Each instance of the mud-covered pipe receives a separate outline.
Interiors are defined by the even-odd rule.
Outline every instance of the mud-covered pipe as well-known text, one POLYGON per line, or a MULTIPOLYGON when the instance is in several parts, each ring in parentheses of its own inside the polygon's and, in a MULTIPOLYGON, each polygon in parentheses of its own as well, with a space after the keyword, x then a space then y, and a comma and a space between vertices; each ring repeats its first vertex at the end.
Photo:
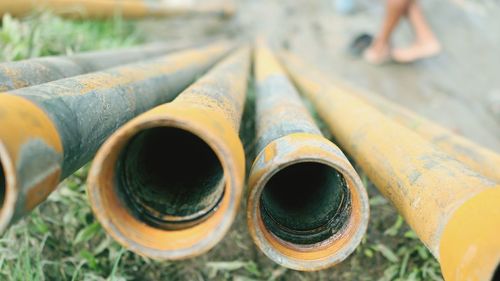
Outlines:
POLYGON ((359 244, 367 228, 369 212, 368 200, 365 189, 358 175, 342 152, 335 144, 324 138, 279 63, 264 43, 259 41, 255 50, 257 156, 250 173, 249 184, 250 189, 247 207, 247 216, 250 233, 257 246, 272 260, 284 266, 297 270, 309 271, 322 269, 337 264, 349 256, 359 244))
POLYGON ((88 74, 59 80, 0 94, 0 166, 2 171, 0 181, 0 194, 4 194, 0 212, 0 231, 5 230, 7 226, 27 213, 45 199, 55 188, 60 181, 88 162, 106 138, 122 124, 136 116, 158 105, 171 100, 211 66, 232 47, 229 43, 222 42, 203 48, 193 49, 169 55, 88 74))
POLYGON ((84 74, 120 65, 164 55, 172 51, 181 49, 187 45, 183 43, 152 43, 146 45, 122 49, 79 53, 74 55, 64 56, 52 56, 36 58, 13 62, 5 62, 0 64, 0 91, 5 91, 32 86, 73 76, 84 74))
POLYGON ((244 152, 238 133, 246 92, 250 60, 249 49, 243 48, 230 55, 182 93, 172 102, 153 109, 127 123, 113 134, 99 150, 89 171, 88 184, 88 195, 94 214, 108 233, 123 246, 141 255, 157 259, 181 259, 201 254, 209 250, 222 239, 234 220, 242 194, 245 174, 244 152))
POLYGON ((457 134, 446 128, 386 99, 380 96, 335 78, 335 86, 343 89, 348 93, 356 95, 366 100, 382 112, 406 127, 416 132, 421 136, 455 158, 481 174, 494 180, 500 183, 500 154, 481 146, 466 138, 457 134))
POLYGON ((195 6, 191 2, 189 5, 177 3, 178 4, 169 4, 162 1, 138 0, 17 0, 13 1, 9 0, 4 0, 0 2, 0 16, 8 13, 14 16, 24 16, 36 11, 43 9, 47 9, 60 15, 73 18, 92 18, 97 19, 112 18, 116 16, 120 16, 124 18, 132 19, 148 17, 164 17, 188 15, 212 15, 225 17, 232 16, 236 10, 233 2, 229 0, 211 1, 203 1, 195 6))
POLYGON ((494 280, 495 271, 499 272, 500 252, 500 240, 498 234, 500 227, 500 185, 472 170, 408 128, 391 119, 361 99, 332 84, 327 77, 289 53, 283 53, 282 57, 291 76, 301 90, 313 103, 333 134, 345 150, 356 160, 385 197, 389 199, 410 225, 422 241, 439 261, 446 280, 494 280))

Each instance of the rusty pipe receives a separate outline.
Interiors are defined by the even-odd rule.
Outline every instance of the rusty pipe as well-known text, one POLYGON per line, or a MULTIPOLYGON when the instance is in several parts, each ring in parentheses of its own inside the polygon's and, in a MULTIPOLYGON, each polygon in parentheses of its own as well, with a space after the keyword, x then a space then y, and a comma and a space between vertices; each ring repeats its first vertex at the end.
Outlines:
POLYGON ((451 131, 421 116, 378 95, 359 88, 355 86, 339 80, 335 80, 335 85, 342 88, 346 92, 356 95, 366 100, 381 111, 389 116, 396 121, 416 132, 421 136, 455 158, 481 174, 494 180, 500 183, 500 172, 498 168, 500 165, 500 155, 493 151, 479 145, 470 140, 451 131))
POLYGON ((47 9, 60 15, 72 18, 88 18, 99 19, 112 18, 118 15, 124 18, 133 19, 148 17, 166 17, 188 15, 196 15, 200 14, 207 15, 213 15, 225 17, 232 16, 235 12, 234 2, 226 0, 215 3, 210 3, 210 1, 204 1, 195 6, 193 5, 178 5, 170 4, 160 1, 138 0, 17 0, 15 1, 5 0, 0 2, 0 16, 8 13, 14 16, 20 17, 41 9, 47 9))
POLYGON ((20 89, 0 94, 0 156, 2 175, 0 179, 2 189, 0 194, 4 194, 0 211, 0 230, 2 231, 43 201, 55 188, 60 181, 88 162, 107 137, 122 124, 141 113, 155 106, 171 100, 227 52, 232 45, 222 42, 206 47, 184 51, 153 59, 130 64, 106 70, 59 80, 35 86, 20 89))
POLYGON ((349 256, 359 244, 367 228, 369 212, 368 198, 364 187, 357 173, 339 148, 323 136, 300 99, 298 94, 270 50, 260 41, 255 50, 256 103, 257 148, 258 154, 250 172, 249 185, 250 190, 247 207, 247 217, 250 233, 257 246, 271 259, 283 266, 298 270, 309 271, 322 269, 337 264, 349 256))
POLYGON ((245 174, 245 156, 238 134, 245 98, 250 59, 248 48, 243 48, 230 55, 182 93, 172 102, 155 108, 130 121, 114 133, 99 150, 90 169, 88 179, 88 195, 94 214, 107 232, 123 246, 141 255, 157 259, 181 259, 201 254, 209 250, 222 239, 234 220, 242 194, 245 174))
POLYGON ((32 86, 73 76, 75 76, 137 61, 151 58, 159 56, 175 50, 179 50, 187 45, 182 43, 171 44, 163 43, 154 43, 125 49, 88 52, 67 56, 51 56, 24 60, 13 62, 5 62, 0 64, 0 91, 5 91, 32 86))
POLYGON ((361 99, 334 85, 321 73, 289 53, 283 53, 283 59, 291 76, 301 90, 313 103, 333 134, 343 147, 361 166, 371 180, 385 197, 389 199, 422 241, 439 261, 446 280, 494 280, 495 271, 499 272, 500 252, 500 240, 497 235, 500 228, 500 186, 496 183, 472 170, 436 147, 413 131, 394 121, 361 99))

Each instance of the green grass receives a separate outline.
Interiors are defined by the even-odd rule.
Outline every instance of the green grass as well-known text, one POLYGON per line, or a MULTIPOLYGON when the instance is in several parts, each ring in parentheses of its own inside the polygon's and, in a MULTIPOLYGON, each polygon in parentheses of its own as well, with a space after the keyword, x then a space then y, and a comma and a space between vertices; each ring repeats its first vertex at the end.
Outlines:
POLYGON ((2 26, 0 30, 0 61, 7 61, 18 60, 27 58, 51 55, 66 54, 83 51, 101 49, 123 47, 135 44, 140 41, 140 37, 134 31, 133 25, 118 18, 108 21, 69 21, 54 16, 49 13, 41 13, 26 18, 22 21, 17 20, 8 15, 4 16, 2 20, 2 26))
MULTIPOLYGON (((143 258, 123 248, 107 236, 93 216, 85 194, 85 183, 88 165, 64 181, 48 200, 26 217, 8 230, 0 239, 0 280, 240 280, 330 280, 334 277, 338 280, 442 280, 437 262, 384 198, 380 196, 364 175, 362 175, 371 197, 371 216, 369 230, 361 245, 349 259, 334 268, 314 273, 302 273, 280 267, 262 255, 252 243, 247 231, 244 214, 240 212, 233 228, 223 241, 209 253, 193 259, 177 262, 158 262, 143 258)), ((0 28, 0 60, 7 61, 47 55, 68 54, 80 51, 121 47, 137 44, 142 41, 134 24, 117 19, 106 21, 69 21, 44 13, 20 21, 5 15, 0 28)), ((250 113, 241 127, 252 132, 253 128, 250 113)), ((253 151, 253 140, 246 139, 247 153, 253 151)), ((246 132, 243 136, 251 139, 252 133, 246 132)))
MULTIPOLYGON (((86 198, 85 190, 86 166, 63 182, 58 190, 47 201, 24 220, 12 227, 0 240, 0 280, 121 280, 127 275, 120 268, 120 259, 125 251, 105 235, 100 226, 94 219, 86 198)), ((123 47, 141 43, 141 38, 135 31, 134 25, 118 19, 107 21, 73 21, 65 20, 47 13, 43 13, 21 20, 15 19, 7 15, 3 17, 0 32, 0 60, 9 61, 49 55, 70 54, 82 51, 123 47)))

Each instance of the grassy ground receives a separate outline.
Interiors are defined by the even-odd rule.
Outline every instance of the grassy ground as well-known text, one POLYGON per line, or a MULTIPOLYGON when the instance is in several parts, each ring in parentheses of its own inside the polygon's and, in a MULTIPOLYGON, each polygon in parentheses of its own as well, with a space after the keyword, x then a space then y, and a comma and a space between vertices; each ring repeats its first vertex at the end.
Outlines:
MULTIPOLYGON (((85 181, 88 167, 84 167, 63 182, 56 192, 30 215, 12 227, 0 239, 0 280, 213 280, 409 280, 442 280, 437 262, 383 197, 378 194, 365 175, 361 174, 371 196, 370 204, 372 209, 369 230, 362 244, 350 258, 340 265, 328 270, 312 273, 301 273, 281 268, 262 255, 253 245, 247 233, 244 217, 241 212, 226 239, 206 255, 190 260, 178 262, 156 262, 136 255, 124 249, 108 237, 94 218, 87 202, 85 191, 85 181)), ((46 55, 65 54, 88 50, 121 47, 140 43, 143 39, 137 33, 133 24, 118 19, 104 22, 78 21, 63 20, 48 14, 41 14, 19 21, 5 15, 0 28, 0 61, 15 60, 46 55)), ((252 153, 252 90, 250 94, 242 131, 250 162, 252 153)))

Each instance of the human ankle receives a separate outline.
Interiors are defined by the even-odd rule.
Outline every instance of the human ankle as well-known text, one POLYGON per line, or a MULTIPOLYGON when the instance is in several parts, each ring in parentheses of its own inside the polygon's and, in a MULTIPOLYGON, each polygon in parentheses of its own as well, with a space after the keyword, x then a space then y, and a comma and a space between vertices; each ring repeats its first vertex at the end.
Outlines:
POLYGON ((440 44, 436 37, 433 35, 426 35, 428 36, 423 36, 419 38, 417 38, 416 43, 416 45, 425 46, 433 46, 440 47, 440 44))

